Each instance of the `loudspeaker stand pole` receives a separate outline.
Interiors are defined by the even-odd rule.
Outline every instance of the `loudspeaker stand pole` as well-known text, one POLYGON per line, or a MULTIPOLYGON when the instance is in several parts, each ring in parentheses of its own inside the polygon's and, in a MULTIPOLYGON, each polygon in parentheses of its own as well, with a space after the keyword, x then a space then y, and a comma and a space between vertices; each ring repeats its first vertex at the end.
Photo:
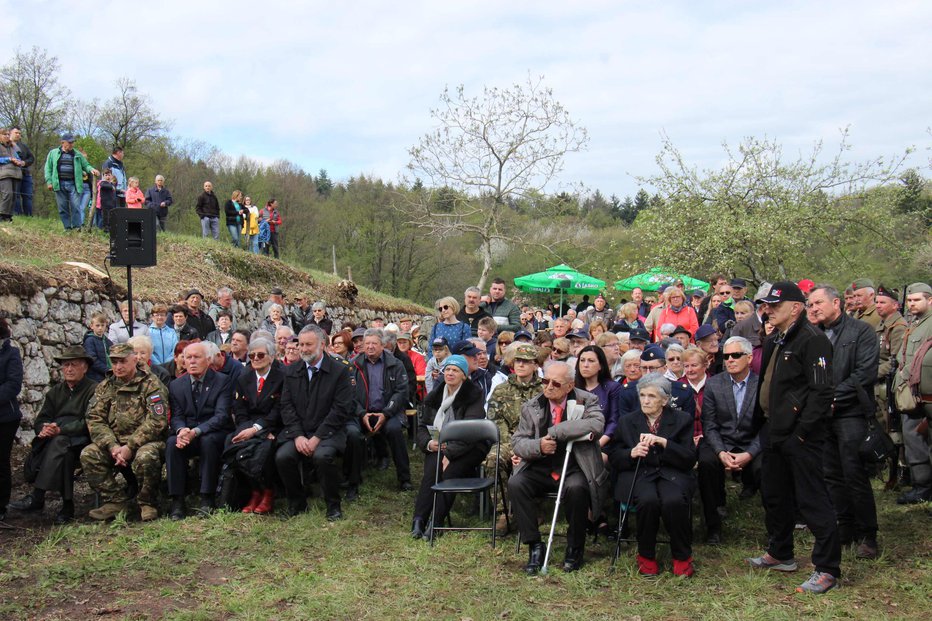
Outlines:
POLYGON ((125 322, 128 335, 131 339, 134 336, 133 331, 135 320, 133 304, 132 281, 132 266, 128 265, 127 268, 127 278, 128 310, 128 314, 129 320, 125 322))

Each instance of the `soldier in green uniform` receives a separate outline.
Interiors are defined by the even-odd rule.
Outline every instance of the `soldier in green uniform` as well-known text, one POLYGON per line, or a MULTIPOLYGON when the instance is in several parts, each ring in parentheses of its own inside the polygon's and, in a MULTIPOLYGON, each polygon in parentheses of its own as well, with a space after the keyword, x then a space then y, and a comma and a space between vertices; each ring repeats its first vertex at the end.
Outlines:
POLYGON ((139 485, 137 500, 143 521, 154 520, 158 515, 156 505, 158 489, 161 477, 161 466, 168 423, 168 392, 158 379, 146 369, 137 367, 135 352, 130 344, 118 344, 111 349, 112 371, 98 386, 89 406, 86 418, 92 443, 82 451, 81 462, 90 486, 101 495, 104 505, 89 512, 90 517, 97 520, 109 520, 128 508, 129 500, 125 488, 116 481, 117 469, 130 468, 139 485))
MULTIPOLYGON (((538 347, 526 343, 516 346, 513 369, 514 373, 509 376, 507 381, 495 387, 489 398, 487 417, 496 423, 499 428, 501 441, 500 462, 500 470, 503 480, 509 477, 513 469, 511 437, 517 426, 520 419, 521 405, 526 401, 541 394, 542 390, 541 378, 538 374, 538 347)), ((493 447, 486 459, 486 469, 491 471, 495 466, 495 448, 493 447)), ((501 515, 497 527, 502 531, 505 527, 505 516, 501 515)))
POLYGON ((898 296, 881 285, 877 290, 875 303, 877 314, 881 320, 876 329, 880 346, 878 376, 875 392, 878 405, 878 418, 882 423, 886 423, 887 409, 886 381, 891 371, 894 358, 901 351, 904 337, 907 327, 906 321, 898 309, 898 296))
POLYGON ((932 287, 925 283, 916 282, 906 288, 906 307, 914 319, 904 336, 905 344, 897 355, 899 365, 895 379, 894 390, 904 383, 909 382, 914 361, 921 350, 925 350, 919 367, 918 408, 904 413, 902 418, 903 436, 913 487, 897 499, 897 504, 913 504, 932 500, 932 458, 928 436, 929 421, 932 416, 932 349, 927 346, 932 337, 932 287))
POLYGON ((873 280, 866 278, 855 280, 851 287, 856 301, 857 310, 854 314, 854 317, 869 324, 876 330, 882 320, 877 311, 875 303, 875 292, 873 280))

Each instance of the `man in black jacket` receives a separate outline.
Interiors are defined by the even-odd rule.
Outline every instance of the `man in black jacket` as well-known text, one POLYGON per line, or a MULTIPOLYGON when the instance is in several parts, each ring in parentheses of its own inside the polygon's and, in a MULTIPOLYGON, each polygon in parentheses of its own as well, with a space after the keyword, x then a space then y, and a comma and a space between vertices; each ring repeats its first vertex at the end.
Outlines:
POLYGON ((219 201, 213 191, 213 184, 208 180, 203 186, 204 191, 197 199, 195 209, 197 215, 201 223, 202 237, 212 236, 215 240, 219 239, 219 216, 220 210, 219 201))
POLYGON ((348 368, 336 362, 325 353, 326 336, 316 325, 307 325, 299 333, 299 347, 302 360, 287 367, 281 401, 281 417, 284 428, 278 437, 280 445, 275 457, 276 466, 288 497, 288 510, 293 515, 305 511, 307 504, 302 477, 302 465, 305 460, 311 460, 316 470, 327 507, 326 514, 328 521, 342 520, 340 497, 341 469, 335 460, 346 448, 345 425, 355 413, 356 404, 352 377, 348 368))
POLYGON ((33 216, 32 207, 33 203, 34 185, 31 172, 31 166, 35 161, 35 157, 29 148, 22 140, 22 134, 20 128, 13 126, 10 131, 11 140, 18 154, 19 159, 23 162, 22 171, 22 177, 14 195, 14 214, 18 215, 33 216))
POLYGON ((383 343, 384 334, 381 329, 371 328, 364 332, 364 350, 352 361, 359 371, 360 384, 358 390, 360 403, 365 405, 365 413, 361 418, 362 432, 374 435, 382 434, 387 441, 394 461, 399 485, 404 492, 412 489, 409 461, 404 434, 406 423, 405 411, 409 395, 407 375, 401 362, 385 349, 383 343))
POLYGON ((795 283, 784 281, 774 284, 769 294, 761 300, 768 305, 769 322, 776 328, 764 345, 754 427, 760 429, 763 448, 762 465, 762 492, 769 543, 767 551, 759 557, 747 559, 753 567, 781 571, 794 571, 798 568, 794 558, 793 537, 795 518, 794 501, 815 539, 812 560, 816 571, 798 588, 798 592, 824 593, 835 586, 840 575, 841 552, 835 515, 822 472, 822 457, 833 398, 831 342, 819 328, 809 323, 806 316, 806 298, 795 283))
POLYGON ((858 542, 856 554, 857 558, 874 559, 878 556, 876 508, 868 469, 859 455, 858 448, 867 431, 869 417, 873 417, 875 409, 873 387, 876 381, 879 358, 879 342, 872 326, 866 322, 849 316, 841 310, 841 302, 838 290, 829 285, 817 285, 810 293, 808 300, 810 311, 833 344, 833 363, 834 395, 833 410, 823 457, 824 472, 837 517, 841 545, 858 542))

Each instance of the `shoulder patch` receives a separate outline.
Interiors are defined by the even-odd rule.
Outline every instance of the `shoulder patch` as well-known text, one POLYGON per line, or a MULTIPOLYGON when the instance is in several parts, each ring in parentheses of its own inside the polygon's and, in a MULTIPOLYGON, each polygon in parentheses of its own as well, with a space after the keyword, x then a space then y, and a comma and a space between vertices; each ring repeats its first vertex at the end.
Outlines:
POLYGON ((148 396, 148 398, 151 404, 156 404, 162 401, 162 396, 158 393, 154 393, 148 396))

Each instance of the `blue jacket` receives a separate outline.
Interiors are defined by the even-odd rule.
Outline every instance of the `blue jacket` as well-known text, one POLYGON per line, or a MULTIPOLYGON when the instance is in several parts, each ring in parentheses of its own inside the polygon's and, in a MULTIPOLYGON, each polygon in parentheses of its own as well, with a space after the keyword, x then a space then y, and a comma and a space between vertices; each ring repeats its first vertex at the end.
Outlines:
POLYGON ((22 359, 18 348, 13 346, 9 339, 4 339, 0 348, 0 423, 7 423, 21 420, 21 413, 17 399, 22 388, 24 375, 22 359))
POLYGON ((156 328, 152 323, 149 327, 149 336, 153 344, 152 364, 157 365, 162 365, 174 360, 174 349, 178 342, 178 335, 174 328, 165 324, 160 328, 156 328))
POLYGON ((103 380, 110 368, 109 357, 109 350, 112 344, 106 336, 98 337, 90 330, 84 335, 84 349, 94 361, 87 373, 87 377, 97 382, 101 382, 103 380))

